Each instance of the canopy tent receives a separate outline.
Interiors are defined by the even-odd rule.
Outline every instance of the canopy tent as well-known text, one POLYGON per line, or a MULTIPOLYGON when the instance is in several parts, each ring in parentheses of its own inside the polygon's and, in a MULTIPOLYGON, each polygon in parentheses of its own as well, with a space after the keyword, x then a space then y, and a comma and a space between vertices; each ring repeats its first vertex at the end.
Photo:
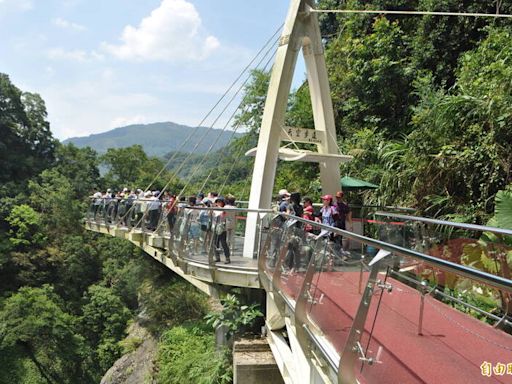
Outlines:
POLYGON ((341 185, 343 190, 354 190, 373 189, 377 189, 379 186, 369 182, 348 176, 346 176, 341 179, 341 185))

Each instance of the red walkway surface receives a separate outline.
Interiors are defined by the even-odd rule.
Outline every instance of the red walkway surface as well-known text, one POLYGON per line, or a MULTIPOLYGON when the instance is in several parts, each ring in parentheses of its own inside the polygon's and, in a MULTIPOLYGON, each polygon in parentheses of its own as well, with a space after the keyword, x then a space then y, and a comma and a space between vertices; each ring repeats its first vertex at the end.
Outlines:
MULTIPOLYGON (((380 348, 380 362, 371 366, 358 364, 354 369, 362 383, 505 383, 512 383, 512 336, 452 308, 430 297, 426 297, 425 302, 423 322, 423 335, 418 335, 420 296, 416 290, 396 280, 388 278, 388 282, 394 286, 391 293, 384 291, 367 355, 375 357, 380 348), (483 376, 481 366, 486 361, 498 371, 493 372, 491 367, 491 377, 483 376), (498 362, 506 366, 510 363, 510 371, 499 376, 498 362)), ((358 292, 359 272, 323 272, 314 276, 311 293, 318 303, 308 306, 309 319, 317 325, 340 353, 343 348, 352 324, 352 319, 358 308, 361 296, 358 292)), ((375 290, 361 344, 366 349, 368 341, 368 333, 372 326, 381 293, 380 289, 375 290)), ((298 282, 302 281, 303 276, 283 276, 281 287, 292 296, 296 295, 298 282)), ((367 279, 367 273, 363 280, 363 290, 367 279)))

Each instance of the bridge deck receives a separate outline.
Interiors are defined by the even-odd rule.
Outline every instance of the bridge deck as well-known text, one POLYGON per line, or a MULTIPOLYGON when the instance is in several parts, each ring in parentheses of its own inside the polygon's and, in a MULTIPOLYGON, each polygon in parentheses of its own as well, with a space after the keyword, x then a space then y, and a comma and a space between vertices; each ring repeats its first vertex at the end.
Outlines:
MULTIPOLYGON (((352 369, 360 383, 503 383, 512 382, 512 336, 494 328, 427 295, 424 299, 424 313, 420 321, 421 295, 418 289, 407 285, 387 274, 380 275, 378 280, 393 284, 393 291, 381 290, 375 280, 369 279, 368 266, 363 261, 368 256, 355 249, 346 252, 339 250, 326 238, 316 239, 308 234, 299 237, 294 221, 279 227, 265 226, 260 232, 260 259, 262 270, 258 270, 258 260, 242 257, 243 237, 231 236, 231 263, 226 265, 222 250, 220 263, 213 262, 213 242, 211 237, 191 238, 188 225, 178 225, 173 233, 158 233, 89 221, 85 224, 88 229, 129 240, 203 291, 212 294, 218 285, 270 289, 275 297, 281 296, 291 309, 307 306, 305 311, 291 311, 296 324, 309 332, 306 348, 310 348, 310 339, 322 347, 322 356, 328 356, 331 369, 342 376, 352 369), (368 296, 363 297, 364 286, 373 287, 373 294, 359 343, 366 357, 377 359, 375 364, 361 363, 357 355, 357 344, 347 344, 350 333, 362 329, 363 324, 355 321, 356 315, 368 296), (482 375, 481 366, 487 362, 490 368, 489 377, 482 375), (345 359, 341 358, 341 373, 332 361, 338 361, 345 350, 345 359), (343 363, 355 361, 354 366, 347 370, 343 363), (423 324, 420 336, 419 331, 421 320, 423 324), (504 371, 495 371, 499 365, 504 371)), ((409 265, 407 256, 402 256, 386 268, 393 268, 397 265, 409 265)), ((386 267, 373 266, 373 274, 386 267)), ((280 313, 288 313, 286 309, 279 308, 280 313)), ((289 358, 284 351, 283 361, 289 358)), ((282 348, 288 348, 285 341, 282 348)))
MULTIPOLYGON (((378 315, 368 349, 368 355, 375 356, 381 346, 380 363, 355 367, 360 373, 361 382, 377 382, 382 384, 411 383, 512 383, 512 374, 488 377, 481 375, 481 366, 484 362, 508 364, 512 362, 512 336, 483 323, 429 296, 425 300, 422 335, 418 335, 418 328, 420 296, 417 291, 395 279, 387 279, 394 286, 391 294, 384 290, 378 311, 378 315)), ((323 272, 313 278, 315 304, 308 306, 308 317, 335 346, 343 346, 347 339, 352 321, 362 297, 358 292, 359 272, 323 272)), ((373 299, 361 344, 366 348, 377 308, 381 291, 377 290, 373 299)), ((294 296, 303 279, 301 274, 287 277, 287 282, 284 288, 288 295, 294 296)))

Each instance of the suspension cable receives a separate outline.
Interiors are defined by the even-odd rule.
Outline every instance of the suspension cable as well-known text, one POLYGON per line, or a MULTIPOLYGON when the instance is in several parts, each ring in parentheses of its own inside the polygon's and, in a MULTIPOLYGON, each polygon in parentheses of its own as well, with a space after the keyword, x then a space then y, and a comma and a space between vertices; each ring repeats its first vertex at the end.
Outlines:
MULTIPOLYGON (((278 43, 279 39, 277 39, 274 43, 268 50, 257 65, 258 68, 261 65, 263 61, 273 49, 275 49, 275 45, 278 43)), ((213 173, 214 169, 212 169, 207 177, 204 181, 200 189, 202 191, 205 187, 213 173)), ((270 63, 275 56, 275 51, 274 51, 273 55, 268 59, 265 65, 261 70, 266 71, 270 63)), ((235 127, 231 136, 229 142, 231 142, 235 134, 241 126, 241 122, 238 122, 235 127)), ((240 107, 243 103, 243 99, 242 101, 231 117, 228 123, 235 117, 235 113, 239 111, 240 107)), ((248 110, 249 106, 246 106, 242 112, 243 114, 248 110)), ((217 165, 220 164, 221 159, 219 158, 217 165)), ((205 160, 206 156, 202 159, 205 160)), ((249 77, 246 82, 250 79, 249 77)))
MULTIPOLYGON (((187 155, 178 168, 178 170, 173 171, 176 175, 180 172, 188 161, 192 156, 194 152, 207 136, 209 132, 213 129, 213 127, 228 108, 237 96, 241 91, 247 82, 250 78, 250 75, 242 84, 228 102, 213 122, 200 140, 196 144, 191 152, 187 155)), ((269 40, 267 40, 262 48, 258 53, 258 55, 251 61, 251 65, 256 59, 272 41, 284 25, 281 25, 272 36, 269 40)), ((260 61, 261 62, 268 55, 268 50, 260 61)), ((212 148, 211 146, 206 153, 207 156, 212 148)), ((166 187, 172 182, 172 178, 166 185, 166 187)), ((244 68, 244 73, 247 72, 248 67, 244 68)), ((243 73, 236 79, 238 80, 242 77, 243 73)), ((225 129, 225 127, 219 135, 220 136, 225 129)), ((275 43, 271 45, 271 49, 272 48, 275 43)))
POLYGON ((175 158, 189 141, 194 137, 197 131, 204 123, 222 101, 233 88, 247 70, 249 70, 253 64, 259 56, 280 31, 284 25, 283 23, 279 28, 277 28, 270 38, 267 40, 263 46, 251 60, 231 84, 221 97, 217 101, 214 105, 200 122, 192 131, 186 139, 182 143, 180 146, 173 154, 146 188, 144 191, 148 191, 149 189, 163 172, 164 172, 167 167, 175 158))
MULTIPOLYGON (((208 155, 212 150, 220 138, 222 134, 227 128, 239 110, 243 102, 243 99, 237 107, 233 112, 221 131, 216 138, 207 151, 198 165, 194 168, 185 185, 181 190, 178 195, 182 195, 186 189, 191 183, 194 177, 197 172, 201 167, 206 160, 208 155)), ((217 121, 230 104, 243 89, 248 82, 252 77, 250 74, 245 80, 239 87, 229 102, 213 124, 217 121)), ((274 48, 275 49, 279 39, 277 39, 269 48, 265 53, 258 63, 257 65, 258 67, 274 48)), ((192 151, 182 163, 177 172, 181 171, 182 167, 191 156, 192 156, 193 152, 192 151)), ((275 52, 267 61, 264 68, 267 68, 269 64, 275 56, 275 52)), ((164 188, 161 193, 169 186, 172 181, 171 178, 164 188)), ((238 123, 231 137, 233 137, 237 129, 241 126, 238 123)), ((156 229, 157 231, 162 223, 160 223, 156 229)))
MULTIPOLYGON (((228 102, 208 129, 200 140, 196 144, 191 152, 186 157, 175 172, 173 173, 178 174, 190 158, 194 152, 211 130, 231 104, 252 76, 249 75, 228 102)), ((275 38, 275 37, 285 25, 283 23, 265 43, 263 47, 259 50, 257 54, 245 68, 243 71, 224 94, 221 99, 223 99, 243 75, 275 38)), ((268 54, 268 53, 275 45, 278 40, 276 40, 270 47, 258 64, 260 64, 268 54)), ((173 180, 173 178, 171 178, 160 192, 161 196, 173 180)), ((217 142, 231 120, 235 116, 233 115, 217 138, 216 142, 217 142)), ((160 175, 170 162, 173 159, 171 158, 157 176, 154 180, 160 175)), ((136 225, 138 226, 144 219, 147 212, 146 211, 136 225)), ((207 151, 206 155, 210 152, 215 144, 215 142, 207 151)), ((184 193, 183 192, 190 182, 190 180, 180 193, 184 193)), ((240 108, 240 104, 235 111, 236 112, 240 108)), ((219 105, 220 101, 215 104, 215 106, 219 105)), ((197 129, 199 127, 195 127, 194 134, 197 129)), ((126 212, 125 217, 130 213, 126 212)), ((210 115, 212 111, 210 111, 208 115, 210 115)), ((135 207, 133 205, 130 210, 135 207)), ((191 134, 189 138, 193 135, 191 134)))
POLYGON ((351 10, 329 9, 325 10, 319 9, 310 9, 309 12, 314 13, 330 13, 353 14, 389 14, 402 15, 419 16, 423 15, 438 16, 445 16, 468 17, 478 17, 501 18, 512 18, 512 15, 508 14, 502 14, 498 13, 494 14, 482 13, 472 13, 450 12, 422 11, 410 11, 388 10, 351 10))
MULTIPOLYGON (((250 132, 249 132, 244 136, 243 141, 235 161, 232 164, 229 170, 219 191, 221 195, 223 191, 226 184, 229 179, 230 176, 236 165, 238 165, 241 159, 242 159, 245 152, 243 150, 244 146, 248 141, 250 137, 250 132)), ((268 60, 263 69, 263 71, 266 71, 270 63, 275 56, 275 52, 274 55, 268 60)), ((237 124, 240 125, 241 123, 237 124)))

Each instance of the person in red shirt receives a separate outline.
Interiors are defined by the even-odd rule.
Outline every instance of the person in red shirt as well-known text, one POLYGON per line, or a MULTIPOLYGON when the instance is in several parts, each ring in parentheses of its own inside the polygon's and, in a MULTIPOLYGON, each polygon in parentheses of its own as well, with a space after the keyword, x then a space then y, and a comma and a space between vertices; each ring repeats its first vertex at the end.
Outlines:
MULTIPOLYGON (((311 199, 309 197, 305 197, 303 201, 304 206, 303 211, 302 218, 312 221, 314 221, 314 212, 313 203, 311 199)), ((313 230, 313 225, 311 224, 305 224, 303 229, 307 232, 312 232, 313 230)))

